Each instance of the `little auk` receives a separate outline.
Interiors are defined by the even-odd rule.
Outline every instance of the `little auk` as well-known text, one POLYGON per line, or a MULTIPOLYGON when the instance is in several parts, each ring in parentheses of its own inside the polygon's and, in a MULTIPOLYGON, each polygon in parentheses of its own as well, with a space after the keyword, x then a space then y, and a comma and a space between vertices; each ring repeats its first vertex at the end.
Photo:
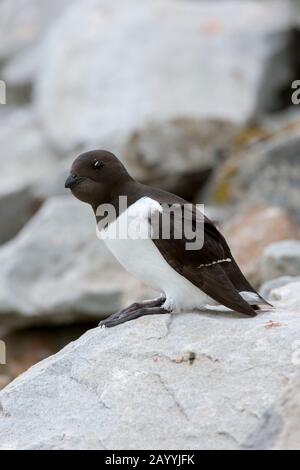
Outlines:
POLYGON ((101 326, 111 327, 145 315, 160 314, 175 312, 187 312, 218 304, 245 315, 254 316, 262 305, 272 306, 261 297, 243 275, 235 260, 225 239, 215 226, 196 206, 173 194, 138 182, 130 176, 124 166, 114 154, 103 150, 94 150, 83 153, 76 158, 72 165, 70 174, 66 180, 65 187, 70 189, 74 196, 84 202, 90 204, 95 214, 99 230, 99 236, 126 270, 161 294, 154 300, 135 303, 100 322, 101 326), (188 208, 188 210, 175 211, 170 219, 170 237, 163 236, 162 230, 152 227, 152 214, 159 214, 158 221, 166 209, 173 206, 179 208, 188 208), (174 235, 176 229, 187 221, 191 222, 195 232, 203 233, 203 243, 201 247, 188 245, 189 240, 184 233, 179 237, 174 235), (105 215, 98 209, 102 207, 111 207, 116 211, 107 223, 101 226, 105 215), (131 236, 119 236, 116 227, 128 227, 128 220, 134 224, 130 224, 131 236), (145 228, 149 236, 134 236, 134 227, 145 228), (120 207, 120 197, 126 197, 127 206, 120 207), (153 228, 157 236, 153 236, 153 228))

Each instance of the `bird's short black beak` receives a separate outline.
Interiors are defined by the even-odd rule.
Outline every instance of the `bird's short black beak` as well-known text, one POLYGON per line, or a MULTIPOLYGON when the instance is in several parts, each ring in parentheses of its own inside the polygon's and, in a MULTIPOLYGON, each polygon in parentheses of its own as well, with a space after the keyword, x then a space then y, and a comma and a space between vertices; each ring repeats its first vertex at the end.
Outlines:
POLYGON ((67 179, 65 183, 65 188, 67 188, 71 189, 78 184, 79 180, 78 182, 79 178, 78 179, 77 175, 70 174, 67 179))

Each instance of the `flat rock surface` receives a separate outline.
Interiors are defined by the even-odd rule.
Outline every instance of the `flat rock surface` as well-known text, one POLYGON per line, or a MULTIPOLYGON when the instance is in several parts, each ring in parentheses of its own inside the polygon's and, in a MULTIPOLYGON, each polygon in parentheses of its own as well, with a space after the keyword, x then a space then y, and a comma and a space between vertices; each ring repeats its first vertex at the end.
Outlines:
MULTIPOLYGON (((279 400, 269 409, 265 413, 258 427, 248 438, 244 446, 245 449, 253 449, 262 450, 266 449, 279 450, 298 450, 300 446, 299 419, 300 421, 300 379, 298 374, 291 382, 279 400)), ((294 362, 300 364, 300 341, 298 341, 293 356, 294 362)))
POLYGON ((37 364, 6 387, 0 394, 0 444, 3 449, 234 449, 240 447, 250 433, 256 429, 264 413, 280 396, 299 366, 293 361, 294 345, 299 338, 300 312, 279 308, 250 319, 227 313, 192 313, 146 317, 109 329, 94 328, 55 355, 37 364))

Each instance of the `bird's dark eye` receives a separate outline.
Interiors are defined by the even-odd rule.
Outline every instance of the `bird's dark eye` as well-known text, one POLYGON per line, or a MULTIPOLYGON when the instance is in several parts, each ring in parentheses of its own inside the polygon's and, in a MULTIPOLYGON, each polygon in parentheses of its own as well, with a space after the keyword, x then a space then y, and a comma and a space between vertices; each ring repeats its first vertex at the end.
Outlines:
POLYGON ((103 166, 103 162, 99 161, 100 160, 95 160, 93 163, 93 168, 99 170, 97 169, 101 169, 103 166))

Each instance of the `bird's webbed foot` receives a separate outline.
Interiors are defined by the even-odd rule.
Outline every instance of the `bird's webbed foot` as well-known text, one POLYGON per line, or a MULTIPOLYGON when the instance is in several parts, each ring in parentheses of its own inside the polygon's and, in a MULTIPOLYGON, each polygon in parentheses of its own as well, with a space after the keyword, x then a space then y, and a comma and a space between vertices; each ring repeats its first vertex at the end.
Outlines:
POLYGON ((162 297, 158 298, 153 300, 141 302, 136 302, 124 309, 111 315, 107 318, 103 320, 99 323, 99 326, 104 327, 112 327, 117 325, 140 317, 145 315, 149 315, 170 313, 162 307, 162 305, 166 299, 162 297))

